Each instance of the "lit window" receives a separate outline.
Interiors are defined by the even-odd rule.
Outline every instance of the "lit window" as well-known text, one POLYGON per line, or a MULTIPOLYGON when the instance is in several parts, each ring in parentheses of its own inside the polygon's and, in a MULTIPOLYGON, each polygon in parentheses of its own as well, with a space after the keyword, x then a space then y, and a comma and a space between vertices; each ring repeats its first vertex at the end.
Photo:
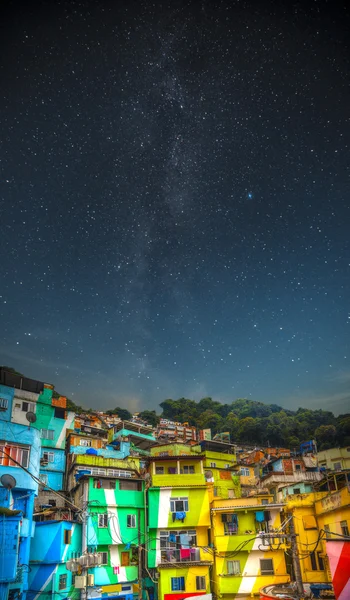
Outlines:
POLYGON ((98 514, 98 527, 101 528, 107 528, 108 526, 108 515, 106 514, 98 514))
POLYGON ((91 440, 85 439, 80 439, 80 446, 89 447, 91 447, 91 440))
POLYGON ((130 528, 136 528, 136 515, 134 514, 128 514, 127 517, 127 527, 130 528))

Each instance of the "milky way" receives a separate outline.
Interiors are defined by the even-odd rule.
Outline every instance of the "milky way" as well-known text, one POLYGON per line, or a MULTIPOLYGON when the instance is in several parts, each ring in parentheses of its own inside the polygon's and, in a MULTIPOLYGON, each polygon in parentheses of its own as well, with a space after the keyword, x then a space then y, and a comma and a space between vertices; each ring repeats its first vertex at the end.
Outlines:
POLYGON ((0 311, 1 327, 0 360, 32 376, 49 381, 77 402, 90 406, 156 407, 165 398, 210 396, 227 402, 241 396, 288 406, 330 407, 336 412, 346 412, 350 396, 346 387, 350 380, 349 123, 349 38, 345 27, 350 14, 345 6, 333 14, 327 2, 278 4, 239 2, 170 3, 154 6, 147 2, 118 3, 61 2, 10 8, 3 15, 1 121, 2 126, 0 311))

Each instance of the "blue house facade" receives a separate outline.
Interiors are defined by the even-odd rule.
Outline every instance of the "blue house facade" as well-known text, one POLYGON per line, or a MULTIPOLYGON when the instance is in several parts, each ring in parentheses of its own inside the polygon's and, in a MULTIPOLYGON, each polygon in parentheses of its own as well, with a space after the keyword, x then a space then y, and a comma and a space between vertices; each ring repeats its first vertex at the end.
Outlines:
POLYGON ((39 478, 40 460, 40 434, 38 430, 25 426, 7 421, 0 421, 0 476, 9 475, 14 478, 14 487, 10 488, 4 487, 0 482, 0 538, 2 546, 2 553, 4 560, 0 560, 0 600, 14 600, 18 598, 25 600, 28 587, 28 580, 30 549, 31 542, 34 535, 35 527, 33 520, 34 500, 38 493, 38 484, 32 477, 39 478))

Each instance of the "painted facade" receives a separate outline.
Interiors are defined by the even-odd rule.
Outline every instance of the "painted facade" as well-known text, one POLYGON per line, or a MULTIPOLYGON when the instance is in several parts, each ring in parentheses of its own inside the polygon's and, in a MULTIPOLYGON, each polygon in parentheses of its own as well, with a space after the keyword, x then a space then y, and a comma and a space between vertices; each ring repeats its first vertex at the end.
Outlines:
POLYGON ((34 535, 35 525, 33 521, 34 501, 35 497, 38 493, 38 484, 32 477, 38 478, 39 474, 40 448, 40 435, 36 429, 10 422, 0 421, 0 475, 11 475, 15 480, 15 485, 12 490, 5 489, 0 483, 0 525, 1 535, 0 586, 0 600, 15 598, 20 593, 25 600, 28 587, 28 568, 31 542, 34 535), (6 509, 10 509, 14 514, 6 514, 6 509), (22 469, 22 465, 26 470, 22 469))
POLYGON ((282 505, 274 505, 272 496, 257 496, 253 498, 240 498, 231 500, 214 500, 211 507, 212 527, 212 532, 215 548, 215 562, 213 574, 214 583, 213 590, 215 595, 230 600, 235 598, 242 594, 258 594, 260 588, 268 584, 286 583, 290 580, 285 559, 285 548, 279 539, 270 538, 269 543, 265 543, 261 532, 267 533, 275 531, 281 527, 281 515, 282 505))
POLYGON ((178 444, 151 448, 152 457, 150 461, 152 484, 148 491, 148 522, 147 563, 149 569, 157 568, 159 573, 158 596, 167 600, 176 600, 190 596, 210 594, 210 572, 213 562, 213 552, 210 534, 209 492, 204 473, 204 455, 189 452, 189 446, 178 444))
POLYGON ((27 600, 47 599, 64 597, 76 600, 80 597, 80 591, 74 588, 74 575, 66 567, 66 561, 81 554, 81 523, 76 523, 69 521, 47 521, 45 522, 37 522, 35 534, 31 547, 30 558, 29 587, 27 595, 27 600))
POLYGON ((346 447, 340 448, 338 447, 318 452, 317 456, 320 467, 335 471, 350 469, 350 447, 346 447))

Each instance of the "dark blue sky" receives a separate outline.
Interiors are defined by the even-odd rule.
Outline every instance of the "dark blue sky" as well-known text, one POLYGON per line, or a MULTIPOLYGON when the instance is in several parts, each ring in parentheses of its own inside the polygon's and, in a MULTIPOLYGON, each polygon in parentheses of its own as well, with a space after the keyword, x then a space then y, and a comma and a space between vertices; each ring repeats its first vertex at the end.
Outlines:
POLYGON ((156 5, 134 0, 126 2, 44 2, 21 7, 10 1, 3 10, 1 82, 1 214, 0 361, 48 382, 80 404, 95 407, 155 408, 164 398, 211 396, 226 403, 242 396, 291 408, 302 406, 346 412, 349 406, 350 354, 349 148, 350 116, 348 10, 345 6, 332 13, 328 2, 303 3, 207 2, 172 2, 156 5))

